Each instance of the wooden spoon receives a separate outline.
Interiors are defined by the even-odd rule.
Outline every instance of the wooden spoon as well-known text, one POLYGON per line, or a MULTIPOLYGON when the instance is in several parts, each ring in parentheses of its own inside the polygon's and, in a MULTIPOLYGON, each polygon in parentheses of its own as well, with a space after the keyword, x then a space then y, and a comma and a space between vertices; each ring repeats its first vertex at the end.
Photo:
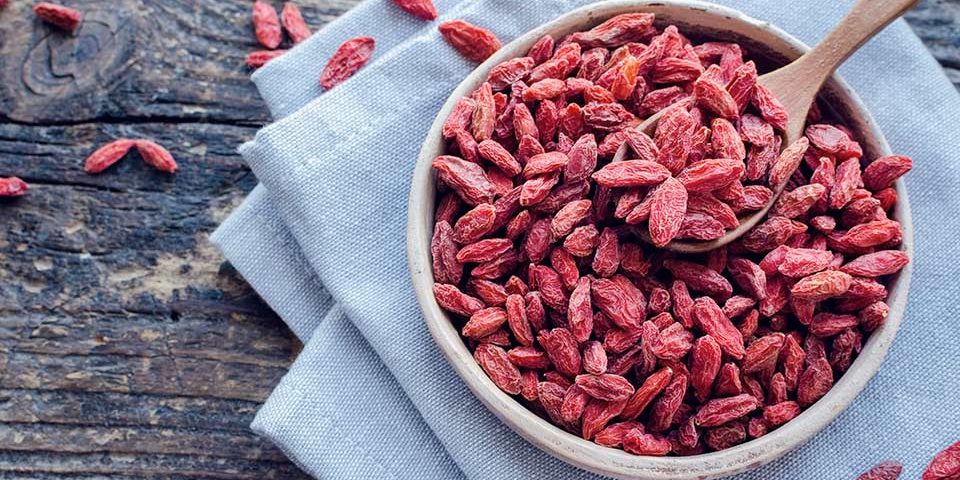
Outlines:
MULTIPOLYGON (((854 6, 835 28, 815 47, 789 65, 759 77, 758 82, 765 86, 781 101, 790 116, 782 145, 785 149, 802 137, 808 112, 822 86, 838 67, 860 47, 885 27, 919 2, 919 0, 858 0, 854 6)), ((708 241, 691 241, 675 240, 666 245, 667 249, 683 253, 696 253, 708 251, 727 244, 742 236, 762 220, 784 190, 786 181, 775 190, 770 202, 762 209, 740 218, 740 226, 728 231, 719 239, 708 241)), ((636 128, 652 137, 664 109, 647 119, 636 128)), ((623 161, 626 157, 629 147, 624 143, 614 157, 613 162, 623 161)), ((637 229, 641 238, 649 243, 650 239, 646 229, 637 229)))

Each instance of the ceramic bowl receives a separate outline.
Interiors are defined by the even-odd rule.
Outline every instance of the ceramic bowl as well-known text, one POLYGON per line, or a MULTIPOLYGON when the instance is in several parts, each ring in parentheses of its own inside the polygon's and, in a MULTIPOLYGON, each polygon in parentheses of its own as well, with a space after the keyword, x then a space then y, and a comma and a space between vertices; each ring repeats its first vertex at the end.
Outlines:
MULTIPOLYGON (((610 0, 592 4, 566 14, 524 35, 503 48, 469 75, 454 91, 439 113, 423 144, 412 180, 408 214, 408 260, 417 297, 432 336, 454 369, 477 397, 491 412, 522 437, 542 450, 572 465, 596 473, 622 479, 702 479, 723 477, 756 468, 780 457, 803 444, 825 427, 849 405, 877 371, 896 334, 904 312, 911 273, 909 266, 893 279, 889 289, 890 315, 885 325, 871 335, 857 359, 827 395, 792 421, 762 437, 722 451, 686 457, 660 457, 636 456, 621 450, 603 447, 563 431, 539 417, 495 386, 477 364, 445 312, 440 309, 432 293, 433 280, 429 245, 434 226, 435 186, 431 165, 432 158, 443 153, 442 125, 458 99, 470 93, 484 81, 490 69, 504 60, 522 56, 537 39, 548 33, 558 39, 571 32, 585 30, 615 15, 632 12, 656 13, 658 27, 675 24, 685 33, 694 33, 698 37, 740 42, 756 57, 766 58, 772 66, 787 63, 808 49, 803 43, 769 23, 753 19, 735 10, 707 3, 688 0, 610 0)), ((890 154, 889 147, 859 98, 839 77, 834 76, 822 93, 840 117, 859 135, 868 159, 890 154)), ((909 206, 904 184, 901 180, 896 186, 900 201, 894 216, 904 225, 904 248, 912 257, 912 231, 909 206)))

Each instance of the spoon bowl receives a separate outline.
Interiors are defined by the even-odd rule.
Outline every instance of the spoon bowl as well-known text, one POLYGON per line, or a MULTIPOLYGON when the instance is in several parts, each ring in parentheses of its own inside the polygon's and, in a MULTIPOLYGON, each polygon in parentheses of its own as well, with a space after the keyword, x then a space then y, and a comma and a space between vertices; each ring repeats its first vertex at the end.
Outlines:
MULTIPOLYGON (((837 68, 861 46, 908 10, 918 4, 920 0, 858 0, 848 13, 818 45, 789 64, 759 77, 757 82, 769 90, 783 105, 788 115, 788 122, 783 134, 782 150, 798 141, 803 135, 807 115, 820 90, 837 68)), ((728 244, 738 239, 762 221, 783 192, 787 182, 776 185, 770 201, 761 209, 741 217, 739 225, 733 229, 726 231, 722 237, 707 241, 674 240, 662 247, 680 253, 702 253, 728 244)), ((652 138, 661 117, 667 108, 648 118, 635 128, 652 138)), ((624 143, 615 155, 613 162, 625 161, 629 149, 624 143)), ((651 243, 650 235, 643 229, 637 229, 638 236, 646 242, 651 243)))

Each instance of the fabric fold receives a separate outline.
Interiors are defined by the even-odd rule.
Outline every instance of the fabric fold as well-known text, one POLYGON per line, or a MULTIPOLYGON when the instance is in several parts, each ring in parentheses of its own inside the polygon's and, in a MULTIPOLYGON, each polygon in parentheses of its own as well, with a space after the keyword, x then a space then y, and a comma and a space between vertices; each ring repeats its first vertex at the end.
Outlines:
POLYGON ((334 307, 315 331, 296 362, 258 413, 251 428, 277 445, 306 472, 318 478, 345 479, 462 479, 462 474, 423 422, 393 421, 419 416, 397 383, 371 350, 366 342, 338 308, 334 307), (380 417, 370 422, 371 412, 391 412, 395 417, 380 417), (345 412, 343 405, 356 407, 345 412))
MULTIPOLYGON (((370 411, 366 421, 400 420, 413 431, 434 435, 466 478, 592 478, 535 449, 503 426, 469 392, 436 349, 424 325, 411 290, 404 255, 405 208, 409 177, 423 136, 449 91, 474 67, 447 48, 432 27, 381 56, 348 81, 262 131, 241 151, 269 192, 275 210, 322 283, 373 352, 365 368, 387 370, 415 410, 402 415, 386 410, 370 411)), ((942 405, 960 382, 960 375, 951 363, 960 353, 959 342, 945 341, 943 333, 951 331, 949 299, 960 297, 960 288, 944 280, 958 274, 954 259, 960 251, 950 233, 956 230, 956 221, 941 214, 959 208, 960 174, 956 169, 960 157, 950 140, 960 134, 960 98, 930 55, 902 21, 868 44, 841 71, 868 105, 896 151, 915 157, 916 170, 908 176, 918 240, 913 293, 906 321, 882 371, 845 414, 811 442, 779 462, 738 478, 852 478, 875 462, 895 456, 906 464, 905 477, 916 478, 934 452, 955 440, 950 420, 960 416, 957 406, 942 405), (919 364, 936 375, 915 375, 919 364)), ((586 1, 515 2, 506 0, 467 0, 446 14, 490 27, 505 41, 586 1)), ((774 23, 811 44, 823 35, 853 2, 804 1, 771 3, 763 0, 718 1, 774 23)), ((335 444, 301 443, 289 431, 290 417, 260 415, 256 427, 314 474, 303 458, 321 465, 346 448, 335 444)), ((332 342, 315 346, 318 355, 302 356, 288 375, 292 382, 319 358, 337 358, 351 345, 332 342)), ((258 82, 266 97, 281 86, 269 87, 264 70, 258 82)), ((337 412, 350 413, 356 404, 330 404, 337 412)), ((240 245, 226 254, 232 260, 244 253, 240 245)))
MULTIPOLYGON (((304 343, 332 305, 332 301, 304 258, 300 247, 283 224, 266 188, 260 183, 211 237, 211 241, 220 248, 244 277, 304 343)), ((318 32, 285 54, 256 71, 252 77, 273 118, 280 120, 323 94, 318 82, 321 69, 337 47, 347 39, 360 35, 375 35, 377 45, 373 61, 421 30, 434 28, 434 23, 414 18, 401 10, 389 0, 367 0, 326 25, 318 32), (391 25, 391 29, 384 29, 383 25, 391 25)), ((463 0, 436 0, 434 5, 443 10, 452 8, 463 0)))
POLYGON ((334 303, 332 298, 322 284, 269 198, 269 194, 262 185, 258 185, 244 201, 212 235, 211 239, 264 300, 284 321, 301 341, 306 342, 334 303))

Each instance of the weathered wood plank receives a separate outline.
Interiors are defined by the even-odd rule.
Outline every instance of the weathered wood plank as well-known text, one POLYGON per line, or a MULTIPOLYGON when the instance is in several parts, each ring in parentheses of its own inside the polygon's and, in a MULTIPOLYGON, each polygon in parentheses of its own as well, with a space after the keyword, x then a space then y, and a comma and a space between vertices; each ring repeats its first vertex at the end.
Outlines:
POLYGON ((77 317, 38 314, 12 315, 0 327, 0 346, 17 352, 53 355, 115 355, 145 358, 163 357, 184 358, 246 364, 264 367, 285 367, 291 359, 292 353, 289 337, 276 329, 275 324, 239 314, 233 319, 212 318, 189 312, 180 316, 179 321, 159 323, 154 319, 142 314, 106 314, 77 317))
POLYGON ((261 403, 251 401, 195 397, 56 390, 2 389, 0 393, 0 423, 39 423, 69 425, 89 425, 123 427, 143 426, 173 428, 188 428, 197 431, 235 432, 241 435, 253 435, 249 428, 251 418, 261 403))
POLYGON ((30 452, 42 451, 76 453, 98 453, 102 452, 132 454, 170 454, 203 455, 232 459, 237 458, 249 460, 283 461, 285 458, 281 452, 273 448, 264 448, 263 442, 255 437, 236 436, 228 432, 209 431, 200 436, 188 429, 177 429, 146 427, 71 426, 36 424, 0 424, 0 443, 10 450, 30 452))
POLYGON ((74 478, 74 476, 100 478, 119 478, 206 479, 238 479, 247 480, 298 479, 309 478, 289 462, 270 462, 200 456, 172 455, 139 455, 112 453, 98 453, 82 454, 43 452, 19 452, 6 450, 0 452, 0 478, 74 478))
POLYGON ((104 355, 48 355, 11 352, 7 358, 0 384, 1 388, 60 389, 79 391, 160 394, 263 401, 286 371, 284 367, 270 367, 186 358, 164 357, 135 357, 104 355))
POLYGON ((917 34, 941 64, 951 81, 960 89, 960 2, 953 0, 923 0, 919 6, 907 13, 906 18, 917 34))

